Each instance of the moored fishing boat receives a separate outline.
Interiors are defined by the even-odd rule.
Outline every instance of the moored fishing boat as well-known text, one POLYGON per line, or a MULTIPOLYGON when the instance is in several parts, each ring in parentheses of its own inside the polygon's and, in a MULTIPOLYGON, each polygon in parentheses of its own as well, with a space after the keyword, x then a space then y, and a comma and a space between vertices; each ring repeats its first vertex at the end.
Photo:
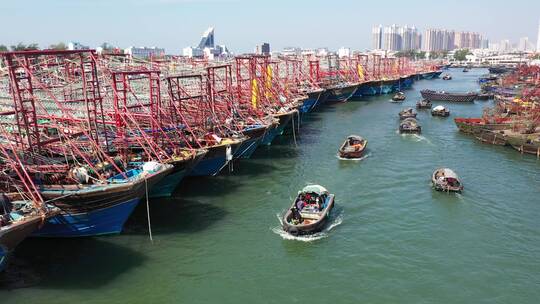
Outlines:
POLYGON ((479 131, 484 129, 489 130, 498 130, 511 129, 515 125, 514 121, 510 118, 495 118, 488 120, 481 118, 463 118, 455 118, 454 121, 456 125, 461 132, 466 133, 473 134, 479 131))
POLYGON ((188 174, 188 176, 212 176, 216 175, 233 159, 234 155, 237 150, 245 140, 245 137, 237 138, 220 138, 216 136, 212 138, 207 136, 206 140, 203 142, 203 146, 207 151, 203 158, 193 168, 188 174))
POLYGON ((327 87, 328 92, 329 94, 327 98, 328 103, 329 102, 344 102, 351 98, 353 96, 359 85, 358 84, 348 83, 341 83, 339 84, 327 87))
POLYGON ((505 133, 505 138, 507 139, 507 143, 511 146, 516 150, 522 153, 525 153, 535 155, 540 158, 540 133, 524 134, 509 131, 505 133))
POLYGON ((503 130, 495 131, 489 130, 483 129, 485 130, 480 130, 474 134, 475 138, 480 141, 486 143, 494 145, 499 145, 504 146, 508 144, 506 137, 503 130))
POLYGON ((310 185, 303 188, 303 190, 299 192, 297 197, 291 206, 284 215, 282 220, 283 230, 292 235, 299 235, 312 234, 321 231, 327 223, 330 213, 334 206, 334 194, 330 194, 327 189, 319 185, 310 185))
POLYGON ((245 159, 250 158, 260 144, 267 131, 271 126, 270 124, 266 125, 267 124, 252 124, 243 127, 242 134, 247 138, 240 146, 236 151, 233 158, 241 158, 245 159))
POLYGON ((417 134, 421 133, 421 126, 420 126, 415 118, 407 118, 400 122, 399 128, 399 132, 402 134, 411 134, 415 133, 417 134))
POLYGON ((409 118, 416 118, 417 114, 414 110, 415 109, 410 108, 406 108, 399 112, 399 116, 400 120, 403 120, 409 118))
POLYGON ((416 103, 416 108, 419 109, 431 109, 432 105, 432 103, 428 100, 422 99, 416 103))
POLYGON ((450 111, 448 109, 441 105, 439 105, 434 108, 433 108, 431 112, 432 116, 448 117, 450 115, 450 111))
POLYGON ((419 74, 419 76, 420 78, 428 80, 440 77, 440 76, 442 73, 442 71, 431 71, 433 72, 428 72, 419 74))
POLYGON ((431 179, 433 188, 438 191, 449 192, 460 192, 464 189, 459 178, 455 172, 450 169, 446 168, 439 168, 433 172, 431 179))
POLYGON ((0 194, 0 269, 1 273, 5 268, 10 254, 15 248, 21 242, 39 227, 46 219, 58 212, 55 208, 47 207, 43 209, 37 207, 33 202, 25 200, 17 200, 11 201, 6 194, 0 194))
POLYGON ((278 122, 273 127, 271 126, 265 134, 261 140, 261 145, 271 145, 272 141, 278 136, 283 134, 285 129, 294 118, 294 117, 299 115, 299 111, 296 109, 281 108, 278 113, 272 115, 274 119, 278 122))
POLYGON ((302 113, 308 113, 312 111, 319 103, 324 91, 326 91, 324 89, 316 88, 311 88, 309 89, 304 92, 307 96, 308 97, 304 99, 302 106, 298 110, 302 113))
POLYGON ((364 152, 367 146, 368 141, 360 136, 356 135, 349 135, 338 151, 340 157, 348 159, 355 158, 360 158, 364 152))
POLYGON ((194 149, 192 150, 184 150, 180 156, 173 157, 169 164, 173 165, 173 169, 169 175, 162 179, 152 187, 149 193, 149 197, 151 198, 170 197, 181 182, 185 176, 187 176, 192 169, 202 160, 208 151, 205 149, 194 149))
POLYGON ((124 224, 142 197, 151 190, 152 186, 156 184, 173 170, 173 165, 148 162, 140 166, 109 178, 106 183, 57 185, 38 185, 40 193, 50 204, 60 209, 60 213, 46 221, 44 225, 31 235, 42 237, 78 237, 120 233, 124 224))
POLYGON ((465 93, 450 93, 443 91, 426 90, 421 90, 421 94, 424 99, 431 101, 437 101, 460 102, 473 102, 478 94, 473 92, 465 93))
POLYGON ((479 93, 476 99, 479 100, 487 100, 492 99, 494 98, 494 94, 490 93, 479 93))

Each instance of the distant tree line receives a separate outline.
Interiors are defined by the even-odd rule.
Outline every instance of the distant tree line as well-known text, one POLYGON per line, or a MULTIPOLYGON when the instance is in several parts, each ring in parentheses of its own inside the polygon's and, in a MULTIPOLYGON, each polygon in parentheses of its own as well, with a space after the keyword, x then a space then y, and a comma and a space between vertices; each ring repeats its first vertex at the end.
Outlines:
MULTIPOLYGON (((0 45, 0 52, 13 51, 22 51, 35 50, 39 50, 40 48, 38 44, 39 43, 33 43, 27 44, 20 42, 18 44, 9 46, 9 47, 5 45, 1 44, 0 45)), ((51 44, 47 49, 56 50, 66 50, 67 48, 66 44, 62 42, 60 42, 55 44, 51 44)))
POLYGON ((456 50, 454 53, 454 59, 457 61, 465 61, 467 55, 471 54, 469 50, 470 49, 459 49, 461 50, 456 50))

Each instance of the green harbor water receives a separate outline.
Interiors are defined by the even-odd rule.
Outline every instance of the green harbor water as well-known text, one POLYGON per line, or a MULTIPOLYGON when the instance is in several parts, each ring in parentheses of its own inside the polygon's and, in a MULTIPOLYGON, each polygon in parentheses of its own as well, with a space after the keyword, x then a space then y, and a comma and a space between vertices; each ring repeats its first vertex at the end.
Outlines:
POLYGON ((398 113, 403 107, 414 106, 424 88, 461 91, 478 90, 477 77, 488 71, 474 69, 468 73, 452 69, 453 81, 425 80, 416 82, 403 105, 389 103, 389 94, 360 101, 323 106, 303 119, 295 146, 292 135, 281 137, 275 145, 259 148, 251 159, 234 164, 234 172, 215 177, 186 180, 174 198, 149 202, 154 242, 149 242, 145 206, 141 203, 121 235, 81 239, 28 239, 18 248, 8 279, 0 291, 0 303, 333 303, 540 303, 540 161, 533 156, 522 155, 510 148, 486 145, 458 132, 452 119, 457 116, 479 116, 492 101, 477 101, 473 104, 450 104, 451 118, 433 118, 427 110, 419 110, 418 118, 424 132, 419 136, 397 134, 398 113), (314 237, 293 238, 281 233, 279 218, 299 190, 308 183, 320 183, 336 195, 336 207, 328 228, 314 237), (463 194, 449 195, 432 191, 429 178, 434 169, 442 166, 452 168, 461 178, 465 188, 463 194), (369 140, 367 156, 361 161, 340 161, 336 156, 337 149, 348 134, 360 134, 369 140))

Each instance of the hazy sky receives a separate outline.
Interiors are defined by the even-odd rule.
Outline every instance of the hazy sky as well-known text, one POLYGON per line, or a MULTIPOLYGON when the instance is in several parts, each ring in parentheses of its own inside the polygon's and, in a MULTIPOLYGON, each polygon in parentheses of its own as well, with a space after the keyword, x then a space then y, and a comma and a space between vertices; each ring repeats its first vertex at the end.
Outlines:
POLYGON ((0 0, 0 44, 10 45, 21 41, 26 43, 37 42, 42 47, 61 41, 77 41, 95 47, 106 41, 121 47, 136 46, 160 46, 166 48, 167 53, 180 53, 183 47, 197 44, 202 33, 210 26, 215 26, 216 43, 225 44, 234 52, 250 52, 259 42, 269 42, 272 49, 280 49, 286 46, 317 47, 328 47, 335 50, 343 45, 357 50, 371 47, 371 27, 376 24, 390 25, 394 23, 402 25, 414 25, 423 30, 428 27, 478 31, 493 41, 508 39, 514 42, 527 35, 535 45, 540 15, 540 1, 514 0, 510 1, 490 0, 475 1, 457 0, 392 0, 376 1, 330 0, 326 1, 310 0, 281 0, 269 1, 247 0, 18 0, 0 0))

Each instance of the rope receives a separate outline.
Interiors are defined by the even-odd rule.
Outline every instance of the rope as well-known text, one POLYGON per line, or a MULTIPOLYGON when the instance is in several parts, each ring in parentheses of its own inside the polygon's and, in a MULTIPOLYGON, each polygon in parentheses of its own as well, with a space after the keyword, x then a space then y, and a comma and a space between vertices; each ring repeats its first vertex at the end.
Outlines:
POLYGON ((294 115, 294 114, 293 112, 292 119, 292 124, 293 138, 295 147, 297 147, 296 133, 295 130, 294 115))
POLYGON ((146 201, 147 214, 148 228, 150 241, 153 243, 153 239, 151 227, 150 213, 149 208, 149 200, 148 191, 147 178, 145 178, 145 183, 146 201))

